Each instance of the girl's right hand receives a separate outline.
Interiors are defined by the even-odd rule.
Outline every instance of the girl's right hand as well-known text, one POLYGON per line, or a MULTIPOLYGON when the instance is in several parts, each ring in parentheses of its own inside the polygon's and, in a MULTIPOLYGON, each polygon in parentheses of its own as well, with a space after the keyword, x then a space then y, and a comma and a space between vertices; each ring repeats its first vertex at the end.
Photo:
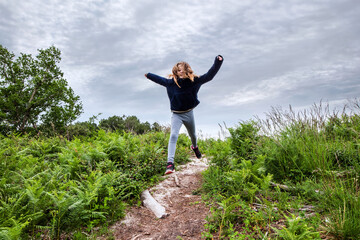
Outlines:
POLYGON ((222 56, 218 55, 217 57, 219 61, 222 61, 223 60, 222 56))
POLYGON ((144 74, 147 79, 147 74, 148 73, 144 74))

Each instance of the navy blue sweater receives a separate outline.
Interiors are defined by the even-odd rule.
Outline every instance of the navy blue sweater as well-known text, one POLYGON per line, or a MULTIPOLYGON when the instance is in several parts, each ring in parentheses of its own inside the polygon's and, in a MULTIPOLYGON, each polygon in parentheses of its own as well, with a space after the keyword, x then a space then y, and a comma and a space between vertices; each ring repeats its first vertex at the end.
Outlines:
POLYGON ((200 102, 197 95, 201 85, 212 80, 220 68, 222 64, 223 60, 221 61, 216 57, 213 65, 206 74, 194 78, 194 82, 187 78, 186 79, 178 78, 177 81, 181 88, 177 86, 173 78, 171 79, 164 78, 154 74, 150 73, 146 74, 146 77, 154 82, 166 87, 168 96, 170 101, 170 107, 172 111, 177 112, 184 112, 189 111, 197 106, 200 102))

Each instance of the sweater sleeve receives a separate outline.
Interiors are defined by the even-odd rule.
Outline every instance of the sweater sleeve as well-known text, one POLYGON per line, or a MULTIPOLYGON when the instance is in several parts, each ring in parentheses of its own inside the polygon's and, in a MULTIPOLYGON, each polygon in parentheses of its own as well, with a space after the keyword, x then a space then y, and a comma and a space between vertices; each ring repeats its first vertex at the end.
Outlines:
POLYGON ((219 70, 221 66, 224 59, 223 58, 221 55, 219 55, 215 58, 214 63, 207 73, 204 73, 206 74, 200 76, 198 80, 201 84, 203 84, 212 80, 219 70), (218 56, 221 56, 222 60, 220 61, 218 58, 218 56))
POLYGON ((149 73, 148 74, 147 72, 146 77, 149 79, 154 82, 166 87, 171 83, 171 80, 169 79, 164 78, 159 76, 155 74, 149 73))

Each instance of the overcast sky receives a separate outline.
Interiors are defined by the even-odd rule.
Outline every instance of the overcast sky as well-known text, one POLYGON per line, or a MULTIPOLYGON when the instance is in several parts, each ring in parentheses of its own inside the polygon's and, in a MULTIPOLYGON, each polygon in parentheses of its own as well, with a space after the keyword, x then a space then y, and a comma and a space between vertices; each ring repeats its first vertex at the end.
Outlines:
POLYGON ((0 0, 0 44, 17 55, 21 52, 36 55, 38 49, 44 49, 53 45, 62 51, 61 68, 70 86, 81 99, 85 110, 78 121, 86 121, 92 116, 101 113, 100 119, 112 116, 135 115, 143 122, 170 124, 171 113, 165 88, 146 79, 143 74, 150 72, 163 76, 169 74, 174 64, 180 61, 188 61, 197 75, 204 74, 212 65, 216 55, 221 54, 224 58, 224 63, 215 78, 200 89, 199 96, 200 104, 195 110, 196 126, 202 137, 217 136, 220 129, 219 125, 225 122, 228 127, 234 126, 240 121, 245 121, 270 111, 272 106, 287 108, 290 104, 293 108, 302 109, 321 101, 327 101, 332 105, 340 104, 360 95, 360 0, 354 0, 240 0, 191 0, 187 1, 155 0, 112 0, 94 1, 52 0, 0 0))

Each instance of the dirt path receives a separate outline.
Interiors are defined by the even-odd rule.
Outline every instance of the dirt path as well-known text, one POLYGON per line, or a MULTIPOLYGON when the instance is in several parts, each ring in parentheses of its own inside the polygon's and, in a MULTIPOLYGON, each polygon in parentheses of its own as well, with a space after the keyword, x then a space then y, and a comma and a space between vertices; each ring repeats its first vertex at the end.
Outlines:
POLYGON ((207 162, 206 158, 199 160, 193 157, 191 162, 181 167, 181 170, 178 166, 176 172, 170 175, 163 181, 149 190, 151 194, 166 210, 167 216, 161 219, 157 219, 153 212, 143 206, 130 208, 124 220, 115 224, 111 227, 114 232, 115 239, 128 240, 138 240, 142 239, 161 240, 169 239, 173 240, 180 239, 201 239, 201 233, 204 229, 205 219, 209 212, 209 208, 202 203, 200 195, 195 195, 196 191, 200 186, 201 172, 207 168, 207 162), (175 176, 178 178, 180 187, 176 185, 175 176))

